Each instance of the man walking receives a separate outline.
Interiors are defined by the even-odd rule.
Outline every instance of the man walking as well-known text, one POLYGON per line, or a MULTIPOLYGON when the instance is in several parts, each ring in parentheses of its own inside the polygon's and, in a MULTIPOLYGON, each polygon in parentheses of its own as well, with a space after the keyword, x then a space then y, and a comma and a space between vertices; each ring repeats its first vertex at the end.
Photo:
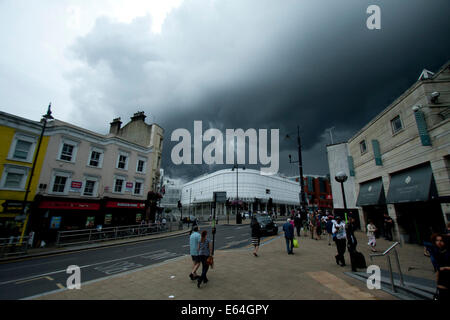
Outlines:
POLYGON ((193 263, 193 267, 192 271, 189 276, 191 280, 194 280, 199 278, 199 277, 196 273, 199 267, 201 262, 199 254, 199 244, 201 237, 200 233, 197 231, 199 230, 198 226, 194 226, 192 231, 193 231, 190 237, 190 252, 192 259, 193 263))
POLYGON ((391 241, 393 240, 392 231, 393 225, 393 221, 391 217, 386 213, 384 215, 385 239, 389 241, 391 241))
POLYGON ((345 224, 341 219, 341 217, 337 216, 336 221, 333 226, 332 233, 336 234, 336 241, 337 250, 338 254, 335 256, 336 262, 338 265, 345 266, 345 260, 344 256, 346 249, 346 237, 345 224))
POLYGON ((294 232, 294 228, 290 222, 290 219, 287 219, 287 221, 283 226, 283 231, 285 232, 285 236, 287 249, 288 254, 294 254, 293 251, 293 246, 294 232))
POLYGON ((297 236, 299 237, 301 236, 300 231, 302 225, 301 220, 300 213, 297 213, 297 214, 294 219, 294 224, 297 232, 297 236))

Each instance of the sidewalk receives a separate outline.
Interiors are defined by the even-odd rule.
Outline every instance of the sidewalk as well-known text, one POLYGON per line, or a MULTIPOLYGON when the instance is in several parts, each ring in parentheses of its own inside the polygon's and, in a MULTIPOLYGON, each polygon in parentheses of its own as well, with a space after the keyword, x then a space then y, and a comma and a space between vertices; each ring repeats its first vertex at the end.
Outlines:
MULTIPOLYGON (((337 265, 334 258, 336 251, 335 245, 329 246, 326 239, 316 240, 302 236, 300 240, 300 248, 294 249, 295 255, 287 255, 284 237, 280 235, 263 239, 258 257, 253 257, 251 245, 242 249, 228 250, 216 250, 215 255, 215 267, 208 272, 209 282, 198 289, 195 281, 191 281, 188 276, 192 266, 191 258, 187 255, 159 264, 82 284, 81 290, 69 290, 63 289, 35 298, 41 300, 71 300, 84 299, 88 300, 133 299, 165 300, 176 299, 199 300, 257 299, 278 300, 346 300, 395 300, 395 297, 381 290, 368 290, 365 284, 344 274, 350 270, 348 252, 345 256, 348 266, 342 267, 337 265)), ((405 245, 399 249, 399 256, 404 274, 427 277, 431 279, 434 277, 429 259, 423 256, 422 247, 413 245, 405 245), (410 266, 420 268, 407 271, 410 266)), ((357 235, 359 243, 358 249, 365 255, 368 265, 370 265, 369 250, 366 244, 366 236, 360 231, 357 235)), ((379 249, 386 249, 391 244, 379 238, 378 245, 379 249)), ((384 269, 382 260, 376 262, 384 269)))

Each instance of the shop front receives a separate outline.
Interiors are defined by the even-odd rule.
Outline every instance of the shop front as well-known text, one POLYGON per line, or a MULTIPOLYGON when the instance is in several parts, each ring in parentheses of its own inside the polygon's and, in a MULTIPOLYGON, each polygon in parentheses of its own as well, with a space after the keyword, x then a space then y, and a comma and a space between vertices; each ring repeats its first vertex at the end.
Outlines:
POLYGON ((72 199, 50 198, 43 198, 38 200, 36 208, 32 214, 31 231, 35 231, 35 244, 39 246, 39 242, 43 240, 48 244, 56 242, 58 231, 81 230, 95 227, 100 215, 101 204, 99 200, 72 199))
POLYGON ((105 227, 109 227, 129 225, 135 225, 139 224, 146 219, 146 210, 145 201, 141 201, 121 199, 107 199, 103 211, 102 215, 103 219, 101 224, 105 227))
POLYGON ((388 213, 384 188, 381 176, 379 178, 361 183, 357 200, 356 205, 363 208, 364 223, 367 225, 370 219, 374 223, 377 228, 375 235, 378 237, 383 234, 384 224, 384 214, 388 213))
POLYGON ((443 232, 445 229, 445 223, 433 174, 431 167, 429 163, 425 164, 396 173, 392 174, 389 192, 387 198, 387 203, 394 204, 396 212, 401 235, 405 242, 421 244, 425 241, 429 241, 431 235, 435 232, 443 232))

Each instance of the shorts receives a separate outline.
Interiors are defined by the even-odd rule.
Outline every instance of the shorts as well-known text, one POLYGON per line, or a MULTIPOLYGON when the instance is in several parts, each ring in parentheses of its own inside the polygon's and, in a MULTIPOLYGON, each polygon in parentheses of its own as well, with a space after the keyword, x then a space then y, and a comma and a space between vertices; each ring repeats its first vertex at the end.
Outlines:
POLYGON ((368 245, 373 247, 376 246, 376 239, 373 235, 373 237, 369 237, 369 240, 368 245))
POLYGON ((196 255, 198 256, 190 256, 192 257, 192 261, 195 263, 200 263, 201 261, 200 256, 196 255))

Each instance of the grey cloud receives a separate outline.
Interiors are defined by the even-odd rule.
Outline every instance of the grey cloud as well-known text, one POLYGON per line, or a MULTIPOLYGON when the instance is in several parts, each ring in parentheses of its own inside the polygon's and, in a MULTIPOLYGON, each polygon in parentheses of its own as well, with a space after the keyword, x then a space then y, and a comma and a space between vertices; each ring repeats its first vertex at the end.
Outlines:
MULTIPOLYGON (((170 160, 170 153, 174 143, 170 143, 170 133, 177 128, 185 128, 192 131, 194 120, 203 120, 204 131, 212 125, 224 132, 225 128, 279 128, 281 137, 301 126, 306 173, 327 173, 325 144, 329 143, 324 130, 332 126, 347 139, 415 82, 423 67, 436 70, 449 59, 450 45, 448 41, 450 25, 446 12, 450 12, 450 4, 447 0, 425 1, 418 0, 398 1, 376 1, 382 11, 382 30, 371 31, 366 28, 366 9, 373 1, 352 0, 348 1, 211 1, 189 0, 169 14, 159 35, 150 33, 150 17, 137 18, 130 24, 116 23, 104 18, 98 20, 94 29, 74 44, 71 51, 84 65, 66 77, 73 82, 72 97, 77 106, 79 120, 91 127, 99 129, 99 117, 92 117, 92 113, 104 118, 102 130, 107 130, 107 124, 113 117, 121 116, 125 119, 138 110, 144 110, 166 129, 163 166, 172 176, 188 178, 220 167, 186 165, 175 167, 170 160)), ((280 138, 280 161, 282 173, 291 170, 285 159, 288 152, 295 154, 296 147, 280 138)))

